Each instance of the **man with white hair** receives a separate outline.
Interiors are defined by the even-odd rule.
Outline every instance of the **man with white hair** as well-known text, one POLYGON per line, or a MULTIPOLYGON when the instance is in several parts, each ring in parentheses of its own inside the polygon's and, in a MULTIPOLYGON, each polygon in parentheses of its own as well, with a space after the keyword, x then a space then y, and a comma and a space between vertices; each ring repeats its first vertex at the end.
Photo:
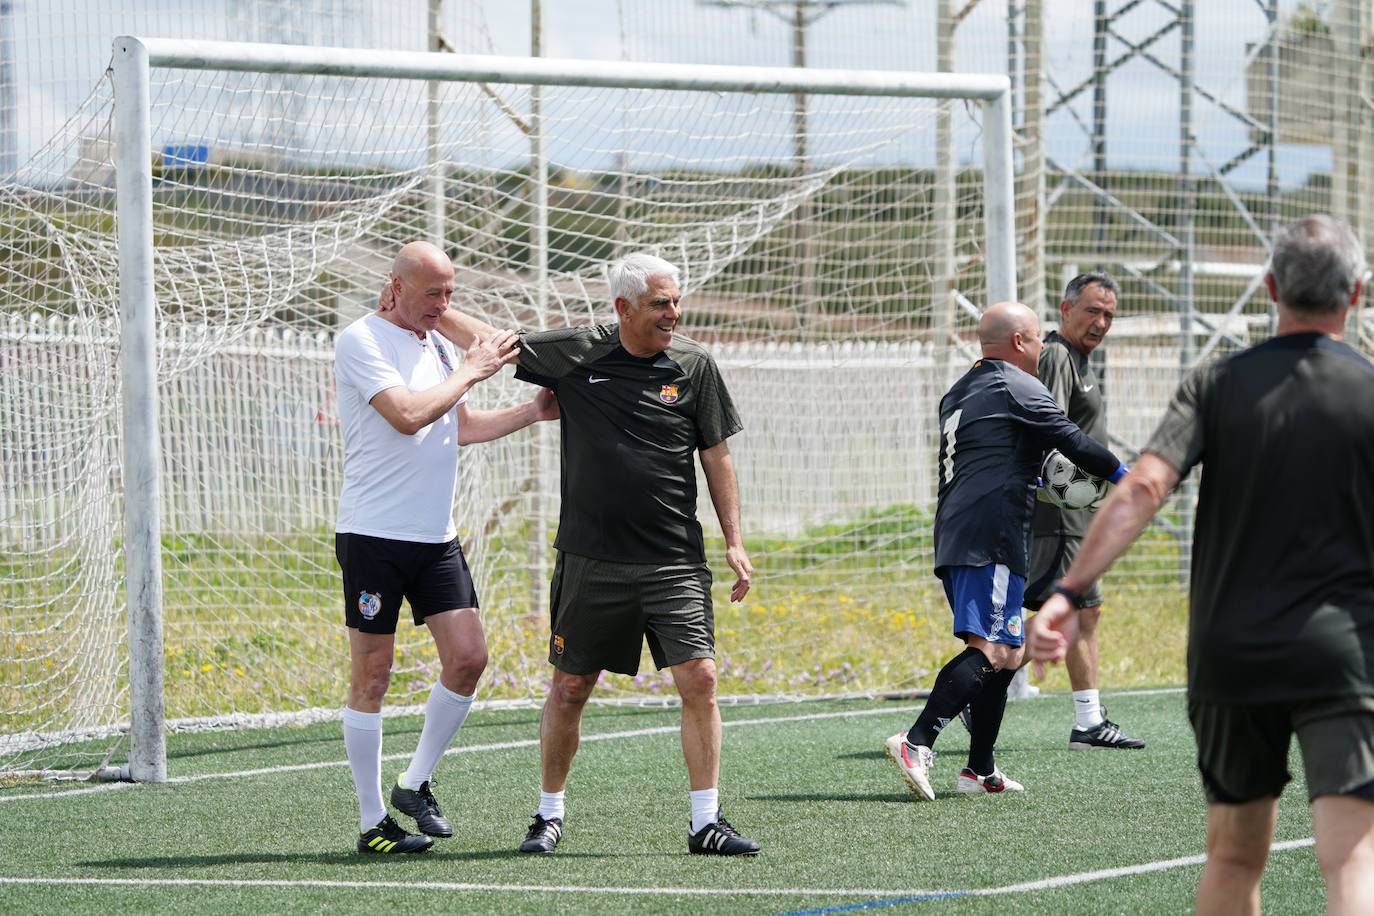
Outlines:
MULTIPOLYGON (((726 541, 726 560, 736 575, 730 597, 737 602, 749 591, 752 567, 740 533, 738 484, 726 439, 742 426, 715 362, 703 347, 675 332, 682 313, 677 266, 651 254, 633 253, 610 267, 608 284, 619 322, 521 334, 517 377, 555 391, 561 412, 562 498, 551 592, 550 660, 554 678, 540 719, 542 792, 521 852, 552 853, 563 833, 565 785, 579 744, 582 712, 603 670, 634 676, 646 638, 656 667, 669 669, 682 700, 681 743, 689 775, 691 810, 688 849, 693 854, 754 855, 760 844, 739 834, 722 815, 717 788, 721 740, 711 583, 697 509, 696 452, 726 541)), ((469 316, 454 316, 444 331, 460 343, 492 335, 489 328, 469 316)))

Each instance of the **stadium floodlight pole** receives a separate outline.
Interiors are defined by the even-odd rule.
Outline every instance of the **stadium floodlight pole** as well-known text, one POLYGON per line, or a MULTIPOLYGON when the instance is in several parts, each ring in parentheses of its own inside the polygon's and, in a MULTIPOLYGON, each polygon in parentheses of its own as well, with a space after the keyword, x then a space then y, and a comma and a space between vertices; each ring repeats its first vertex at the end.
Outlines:
POLYGON ((113 48, 114 122, 117 163, 116 183, 119 256, 119 295, 121 322, 120 366, 123 394, 123 475, 125 494, 124 543, 128 623, 130 699, 131 708, 129 776, 136 781, 161 782, 166 780, 164 717, 160 510, 158 427, 156 316, 154 279, 149 77, 148 51, 137 40, 117 39, 113 48))

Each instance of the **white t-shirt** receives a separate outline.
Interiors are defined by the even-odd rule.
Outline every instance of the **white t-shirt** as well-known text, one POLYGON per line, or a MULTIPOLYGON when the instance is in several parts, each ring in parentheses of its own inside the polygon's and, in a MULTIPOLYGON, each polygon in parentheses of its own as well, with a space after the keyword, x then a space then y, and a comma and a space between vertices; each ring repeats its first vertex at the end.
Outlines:
POLYGON ((344 439, 344 480, 340 494, 336 531, 421 543, 443 543, 457 535, 451 514, 457 473, 458 425, 456 407, 414 435, 402 435, 368 402, 381 391, 400 385, 416 392, 433 387, 453 372, 457 361, 453 346, 432 332, 422 341, 416 334, 369 313, 351 324, 337 337, 334 363, 340 422, 344 439))

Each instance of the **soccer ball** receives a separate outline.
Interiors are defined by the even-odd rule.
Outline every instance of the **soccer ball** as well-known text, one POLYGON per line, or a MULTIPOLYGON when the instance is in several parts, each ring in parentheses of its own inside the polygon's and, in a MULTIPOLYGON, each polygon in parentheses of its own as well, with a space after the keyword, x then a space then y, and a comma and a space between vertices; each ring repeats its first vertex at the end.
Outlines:
POLYGON ((1042 485, 1037 491, 1037 499, 1065 509, 1094 509, 1100 506, 1112 485, 1109 481, 1089 474, 1078 467, 1058 450, 1051 450, 1042 463, 1040 474, 1042 485))

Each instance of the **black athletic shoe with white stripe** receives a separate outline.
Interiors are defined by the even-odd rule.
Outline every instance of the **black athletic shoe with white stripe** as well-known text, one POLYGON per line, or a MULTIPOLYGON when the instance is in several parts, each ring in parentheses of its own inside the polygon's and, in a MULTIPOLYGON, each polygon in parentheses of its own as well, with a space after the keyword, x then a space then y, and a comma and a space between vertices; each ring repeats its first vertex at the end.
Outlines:
POLYGON ((554 851, 561 837, 562 823, 562 818, 555 818, 545 819, 536 812, 533 816, 533 821, 524 840, 519 847, 519 851, 526 853, 550 853, 554 851))
POLYGON ((733 826, 728 823, 718 808, 715 821, 706 825, 695 833, 689 833, 688 844, 689 853, 694 854, 721 855, 757 855, 761 848, 756 841, 742 836, 733 826))
POLYGON ((1075 728, 1070 733, 1069 748, 1074 749, 1141 749, 1145 747, 1145 741, 1130 737, 1124 734, 1116 724, 1105 718, 1105 713, 1103 722, 1094 728, 1086 730, 1075 728))
POLYGON ((430 788, 430 781, 424 781, 418 789, 411 789, 395 784, 390 794, 391 805, 414 819, 420 832, 429 836, 445 838, 453 836, 452 823, 444 816, 430 788))
POLYGON ((399 826, 389 814, 377 825, 361 834, 356 847, 360 853, 390 854, 397 853, 420 853, 432 848, 434 841, 430 837, 411 834, 399 826))

